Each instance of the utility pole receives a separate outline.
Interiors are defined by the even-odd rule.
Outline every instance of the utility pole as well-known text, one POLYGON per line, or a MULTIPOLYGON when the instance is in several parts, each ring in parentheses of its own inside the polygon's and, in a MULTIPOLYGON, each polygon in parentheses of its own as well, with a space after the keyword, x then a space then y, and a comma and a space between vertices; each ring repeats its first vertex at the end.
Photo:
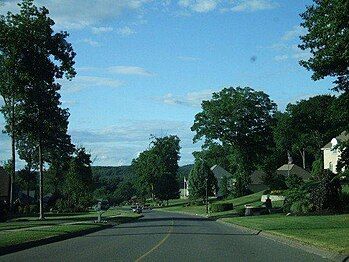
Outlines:
MULTIPOLYGON (((205 179, 206 185, 206 200, 205 198, 206 206, 206 213, 208 216, 209 211, 208 202, 208 175, 210 174, 207 174, 205 179)), ((204 172, 204 159, 200 157, 199 159, 201 160, 201 172, 204 172)))
POLYGON ((208 207, 208 177, 206 177, 205 181, 206 179, 206 214, 208 214, 208 210, 209 212, 208 207))

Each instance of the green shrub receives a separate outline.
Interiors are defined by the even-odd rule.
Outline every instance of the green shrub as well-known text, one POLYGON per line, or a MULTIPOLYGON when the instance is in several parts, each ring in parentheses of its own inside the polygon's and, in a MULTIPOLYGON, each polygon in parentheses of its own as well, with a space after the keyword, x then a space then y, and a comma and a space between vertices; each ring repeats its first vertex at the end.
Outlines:
POLYGON ((245 207, 241 206, 237 207, 235 209, 237 215, 240 216, 245 216, 245 207))
POLYGON ((214 212, 221 212, 231 210, 233 210, 234 206, 233 207, 233 203, 213 203, 211 206, 211 211, 214 212))
POLYGON ((266 194, 275 195, 283 195, 284 191, 285 190, 273 190, 268 193, 266 194))
POLYGON ((343 208, 341 198, 341 187, 339 179, 331 171, 327 170, 323 170, 317 177, 313 185, 311 186, 309 191, 310 195, 310 201, 313 205, 316 212, 335 212, 342 211, 341 209, 343 208))
POLYGON ((342 206, 343 204, 343 208, 345 212, 349 212, 349 193, 347 192, 342 192, 341 197, 340 195, 342 206))
POLYGON ((297 201, 293 203, 292 204, 290 208, 290 212, 296 214, 306 214, 311 212, 312 210, 312 204, 310 203, 308 199, 303 199, 298 201, 297 201))
MULTIPOLYGON (((296 189, 291 189, 286 191, 285 194, 285 199, 283 208, 284 212, 289 213, 287 212, 292 212, 291 209, 292 205, 298 202, 308 201, 309 195, 307 191, 299 188, 294 188, 296 189)), ((294 208, 294 209, 298 208, 296 206, 301 204, 297 204, 294 208)))
POLYGON ((36 204, 32 205, 30 205, 29 208, 29 213, 32 214, 37 214, 39 211, 39 206, 36 204))
POLYGON ((295 174, 291 174, 286 178, 285 182, 288 188, 290 189, 297 188, 301 187, 304 183, 303 179, 295 174))
POLYGON ((30 214, 30 209, 29 205, 25 205, 27 206, 24 206, 23 210, 23 214, 27 215, 30 214))

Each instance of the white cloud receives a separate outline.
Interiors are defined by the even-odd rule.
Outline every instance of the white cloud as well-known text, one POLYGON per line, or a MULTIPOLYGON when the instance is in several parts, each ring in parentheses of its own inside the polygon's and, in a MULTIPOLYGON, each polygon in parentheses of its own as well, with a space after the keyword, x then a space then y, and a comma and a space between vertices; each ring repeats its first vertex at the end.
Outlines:
POLYGON ((277 61, 284 61, 288 59, 288 56, 286 55, 278 55, 273 58, 277 61))
POLYGON ((63 100, 62 103, 63 107, 71 107, 76 105, 77 103, 77 101, 73 100, 63 100))
POLYGON ((81 40, 81 42, 85 43, 93 47, 100 47, 101 45, 100 43, 89 38, 84 38, 86 39, 81 40))
POLYGON ((202 13, 206 13, 215 9, 216 9, 217 5, 222 1, 220 0, 179 0, 178 2, 179 6, 183 7, 195 12, 202 13))
POLYGON ((117 29, 117 33, 122 36, 129 36, 136 33, 134 29, 133 29, 128 26, 125 26, 117 29))
POLYGON ((195 92, 190 92, 183 96, 176 96, 170 93, 164 95, 161 99, 157 98, 156 100, 161 100, 164 104, 173 105, 182 105, 194 107, 200 107, 203 100, 208 100, 212 97, 212 93, 215 91, 209 90, 201 90, 203 91, 195 92))
POLYGON ((196 57, 186 56, 178 56, 177 58, 180 60, 184 61, 191 62, 199 61, 200 59, 196 57))
POLYGON ((141 67, 133 66, 112 66, 107 69, 109 73, 121 74, 128 75, 134 75, 147 76, 151 76, 155 75, 151 72, 141 67))
POLYGON ((181 140, 181 164, 185 164, 192 163, 193 159, 192 152, 198 150, 201 145, 197 144, 193 145, 192 140, 194 134, 189 130, 192 123, 188 122, 178 121, 148 120, 142 121, 123 120, 117 125, 94 130, 71 130, 69 131, 75 144, 84 146, 92 153, 92 159, 95 159, 93 165, 129 165, 134 158, 148 147, 150 142, 150 135, 160 136, 171 135, 178 135, 181 140))
POLYGON ((109 32, 113 31, 113 28, 111 27, 92 27, 91 30, 93 34, 100 34, 109 32))
POLYGON ((305 34, 306 33, 306 29, 298 25, 296 25, 290 30, 286 32, 285 33, 282 37, 283 42, 284 41, 288 41, 293 40, 298 37, 305 34))
POLYGON ((108 88, 117 88, 122 86, 123 82, 122 81, 110 78, 94 76, 78 76, 73 79, 74 80, 68 81, 70 80, 63 79, 59 82, 61 83, 63 92, 68 93, 75 93, 85 89, 98 87, 101 88, 107 87, 108 88))
POLYGON ((279 61, 284 61, 288 59, 294 59, 298 60, 307 59, 311 57, 311 53, 309 51, 305 50, 301 50, 298 46, 299 41, 299 36, 306 34, 306 29, 298 25, 294 26, 283 34, 278 43, 273 44, 270 48, 278 51, 282 54, 275 55, 274 60, 279 61))
POLYGON ((251 12, 263 10, 273 9, 278 7, 280 5, 279 4, 271 0, 241 0, 238 4, 233 7, 232 10, 234 12, 251 12))
POLYGON ((298 47, 298 45, 292 45, 292 47, 291 47, 293 52, 292 57, 298 60, 309 59, 311 57, 311 53, 307 50, 303 50, 298 47))
MULTIPOLYGON (((57 27, 65 29, 79 29, 98 24, 102 21, 115 18, 121 15, 125 11, 139 12, 146 2, 151 2, 151 0, 87 0, 53 0, 49 1, 43 0, 36 0, 37 6, 46 6, 50 11, 51 16, 56 23, 57 27)), ((19 9, 15 6, 18 1, 10 0, 5 0, 3 5, 0 9, 0 13, 5 13, 9 11, 15 12, 19 9)))

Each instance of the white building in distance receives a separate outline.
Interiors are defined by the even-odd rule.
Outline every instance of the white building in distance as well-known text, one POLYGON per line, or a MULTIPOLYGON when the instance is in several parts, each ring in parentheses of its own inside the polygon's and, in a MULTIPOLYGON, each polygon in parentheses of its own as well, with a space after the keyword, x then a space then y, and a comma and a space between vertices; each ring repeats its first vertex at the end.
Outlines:
POLYGON ((337 147, 340 142, 347 141, 349 138, 349 134, 344 131, 338 136, 334 138, 321 149, 323 151, 323 155, 324 169, 327 169, 331 171, 336 174, 337 174, 337 165, 341 155, 341 151, 337 147))

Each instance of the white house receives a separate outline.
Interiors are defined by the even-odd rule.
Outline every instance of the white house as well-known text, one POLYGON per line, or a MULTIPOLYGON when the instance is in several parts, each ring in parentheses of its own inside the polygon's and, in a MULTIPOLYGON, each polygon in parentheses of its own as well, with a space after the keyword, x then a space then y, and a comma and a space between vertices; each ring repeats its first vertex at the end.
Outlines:
POLYGON ((180 194, 181 198, 188 198, 189 196, 189 185, 188 178, 187 180, 184 176, 183 181, 183 185, 180 190, 181 191, 180 194))
POLYGON ((344 131, 338 136, 334 138, 321 149, 323 151, 323 155, 324 169, 327 169, 331 171, 336 174, 337 172, 337 167, 338 159, 339 161, 341 155, 341 151, 337 148, 337 146, 340 142, 347 141, 349 138, 349 134, 344 131))

